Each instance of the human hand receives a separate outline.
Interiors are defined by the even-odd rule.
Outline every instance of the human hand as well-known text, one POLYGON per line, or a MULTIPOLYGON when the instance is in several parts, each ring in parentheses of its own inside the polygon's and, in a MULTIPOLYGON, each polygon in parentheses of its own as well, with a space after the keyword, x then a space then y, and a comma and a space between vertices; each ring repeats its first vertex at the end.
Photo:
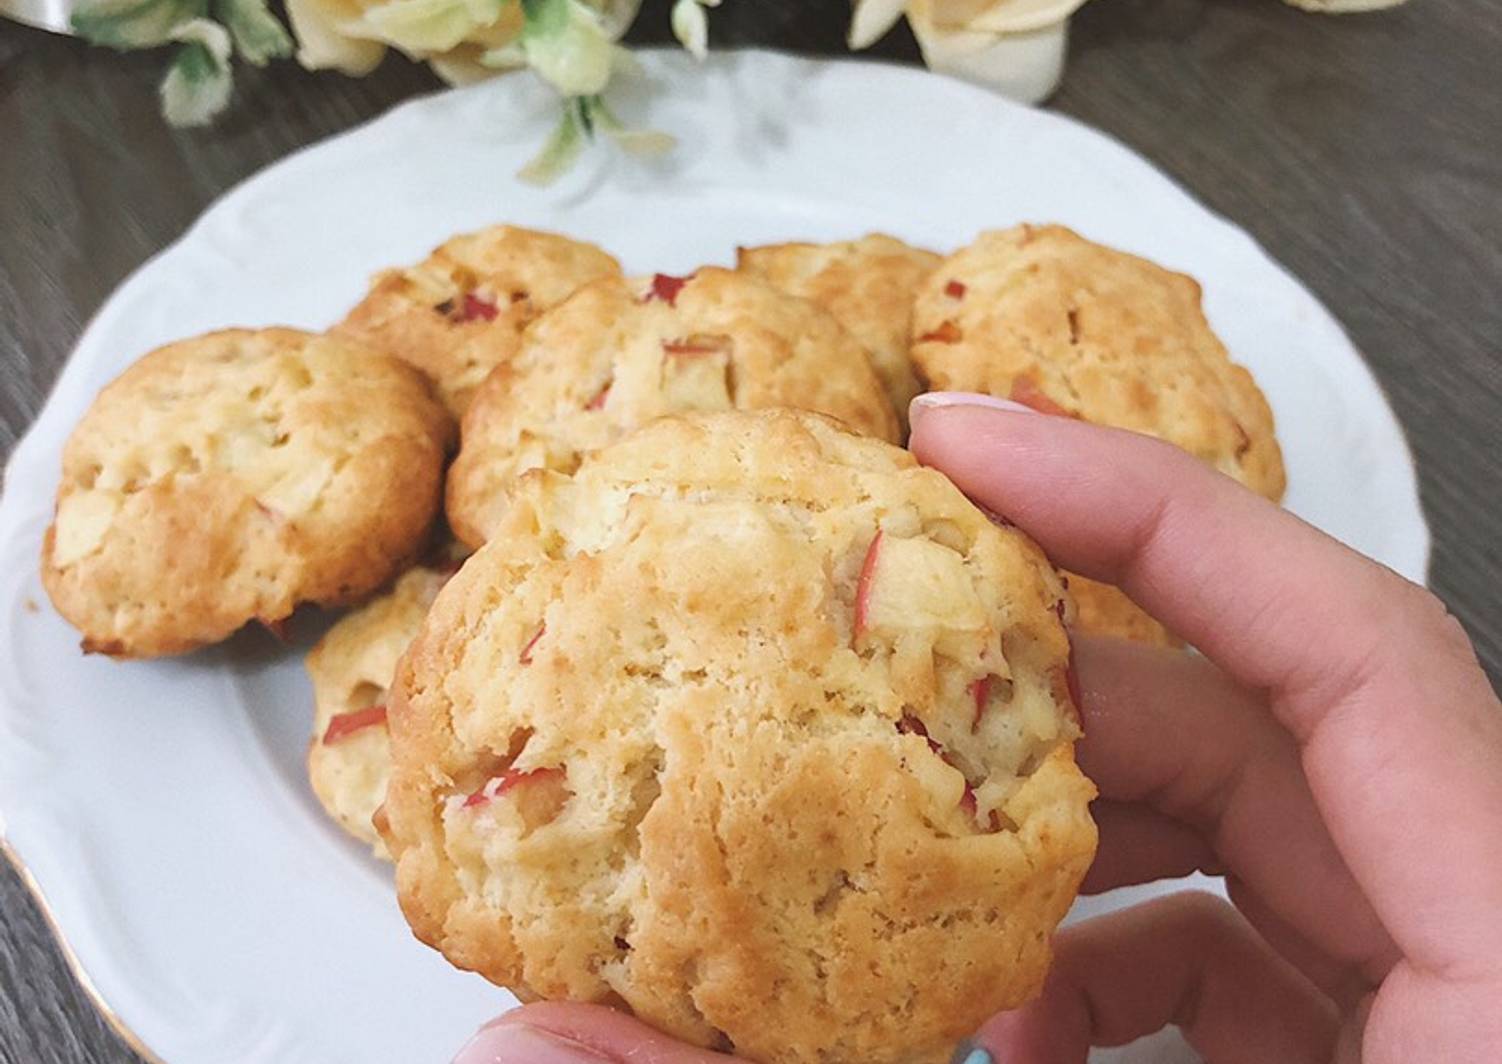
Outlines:
MULTIPOLYGON (((1092 1046, 1120 1044, 1176 1023, 1204 1057, 1219 1062, 1478 1062, 1498 1060, 1502 1025, 1502 710, 1462 630, 1433 595, 1339 544, 1164 443, 974 397, 937 395, 914 404, 912 448, 922 461, 945 471, 974 501, 1024 528, 1064 567, 1122 586, 1135 600, 1203 651, 1203 658, 1100 640, 1079 640, 1076 655, 1085 731, 1077 759, 1099 787, 1100 851, 1083 889, 1092 892, 1203 870, 1224 873, 1235 908, 1203 895, 1175 895, 1061 931, 1051 975, 1037 1000, 991 1020, 956 1060, 1013 1064, 1079 1064, 1092 1046)), ((725 1057, 674 1043, 626 1016, 595 1006, 546 1004, 511 1012, 470 1042, 457 1064, 599 1064, 727 1064, 725 1057)))

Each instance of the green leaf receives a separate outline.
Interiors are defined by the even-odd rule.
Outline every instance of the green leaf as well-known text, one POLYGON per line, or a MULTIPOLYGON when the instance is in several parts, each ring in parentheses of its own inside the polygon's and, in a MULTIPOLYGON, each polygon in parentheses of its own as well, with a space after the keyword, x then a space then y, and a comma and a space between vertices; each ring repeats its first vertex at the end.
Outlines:
POLYGON ((641 0, 585 0, 599 15, 604 32, 612 40, 619 40, 635 20, 641 5, 641 0))
POLYGON ((74 11, 71 20, 72 31, 89 43, 125 50, 158 46, 171 40, 173 30, 184 23, 207 14, 207 0, 82 0, 74 11))
POLYGON ((228 103, 232 86, 229 64, 231 42, 229 34, 222 26, 204 19, 195 19, 173 30, 171 39, 183 42, 160 87, 163 113, 170 124, 181 127, 201 126, 209 123, 228 103))
POLYGON ((571 99, 565 101, 562 119, 539 153, 517 173, 517 178, 533 185, 545 185, 550 184, 575 164, 587 140, 585 132, 580 123, 578 101, 571 99))
POLYGON ((612 48, 612 74, 626 77, 637 78, 645 77, 645 69, 642 63, 631 51, 626 48, 617 45, 612 48))
POLYGON ((548 5, 535 22, 529 7, 521 42, 530 66, 565 97, 583 97, 599 93, 609 81, 614 63, 614 45, 604 33, 598 16, 593 10, 574 0, 536 0, 537 4, 548 5), (555 26, 552 11, 555 6, 560 7, 566 17, 562 26, 555 26))
POLYGON ((263 66, 271 59, 289 57, 292 52, 292 41, 287 31, 279 20, 268 11, 265 0, 215 0, 215 12, 220 22, 227 27, 242 58, 256 66, 263 66))
POLYGON ((675 148, 678 140, 671 135, 657 130, 643 129, 633 129, 624 125, 602 98, 594 97, 591 102, 594 123, 597 128, 604 131, 621 149, 639 157, 654 157, 663 155, 675 148))
POLYGON ((521 0, 525 22, 524 36, 543 37, 553 36, 563 31, 568 21, 568 0, 521 0))

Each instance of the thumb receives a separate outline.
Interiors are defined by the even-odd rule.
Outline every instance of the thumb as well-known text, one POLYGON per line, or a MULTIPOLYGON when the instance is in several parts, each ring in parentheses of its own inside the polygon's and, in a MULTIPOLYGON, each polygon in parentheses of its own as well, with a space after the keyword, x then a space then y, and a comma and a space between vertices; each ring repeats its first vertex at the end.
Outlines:
POLYGON ((556 1002, 535 1004, 508 1012, 485 1026, 456 1055, 452 1064, 647 1064, 736 1064, 735 1059, 680 1043, 633 1018, 606 1006, 556 1002))

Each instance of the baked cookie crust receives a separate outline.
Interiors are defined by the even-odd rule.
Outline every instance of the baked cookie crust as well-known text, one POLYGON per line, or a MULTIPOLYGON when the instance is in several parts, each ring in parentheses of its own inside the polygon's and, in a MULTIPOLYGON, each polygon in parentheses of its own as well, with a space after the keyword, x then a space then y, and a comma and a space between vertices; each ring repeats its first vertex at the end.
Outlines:
POLYGON ((514 355, 526 325, 582 285, 602 277, 619 277, 618 261, 598 247, 556 234, 502 224, 451 238, 414 266, 384 270, 374 277, 368 295, 331 331, 400 357, 427 374, 455 418, 462 416, 473 394, 491 370, 514 355))
POLYGON ((303 602, 334 605, 355 601, 382 585, 424 546, 437 507, 452 423, 418 372, 397 360, 342 341, 284 328, 221 331, 168 345, 147 354, 101 392, 66 442, 55 516, 44 538, 42 581, 59 612, 83 634, 84 648, 124 658, 181 653, 225 638, 250 620, 278 623, 303 602))
POLYGON ((710 266, 686 278, 656 277, 593 282, 533 324, 519 354, 488 377, 464 418, 460 452, 448 476, 446 503, 449 523, 460 540, 474 548, 484 542, 505 511, 507 489, 530 467, 572 472, 583 456, 658 416, 699 411, 796 407, 835 416, 857 431, 887 440, 898 440, 898 423, 866 352, 827 312, 749 275, 710 266))
POLYGON ((1093 788, 1072 761, 1078 727, 1069 678, 1065 589, 1037 547, 1017 530, 997 528, 939 473, 919 467, 907 452, 805 413, 772 411, 661 419, 586 459, 571 476, 544 469, 527 473, 497 534, 443 590, 399 669, 391 703, 393 770, 384 816, 402 907, 419 939, 523 997, 618 1002, 672 1035, 772 1064, 941 1062, 960 1036, 1037 991, 1049 962, 1050 940, 1094 854, 1093 788))
POLYGON ((939 254, 907 244, 889 235, 873 233, 857 240, 822 244, 798 242, 738 249, 737 268, 759 275, 783 291, 813 301, 831 313, 839 323, 869 351, 874 366, 906 434, 908 404, 922 389, 909 354, 913 303, 918 288, 942 261, 939 254))
POLYGON ((418 632, 430 606, 451 573, 420 565, 405 572, 389 591, 340 619, 308 653, 305 665, 314 690, 315 722, 306 762, 311 788, 327 813, 346 833, 370 846, 378 858, 389 859, 371 819, 384 800, 390 771, 390 754, 387 722, 389 689, 400 658, 418 632))

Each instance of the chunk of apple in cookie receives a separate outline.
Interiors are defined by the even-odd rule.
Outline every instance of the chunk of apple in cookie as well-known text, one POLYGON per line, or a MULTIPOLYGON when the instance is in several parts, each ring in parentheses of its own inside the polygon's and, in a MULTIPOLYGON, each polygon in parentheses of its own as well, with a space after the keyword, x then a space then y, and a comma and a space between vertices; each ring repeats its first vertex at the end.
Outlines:
POLYGON ((987 614, 977 595, 961 554, 927 538, 897 538, 882 534, 875 550, 868 553, 857 594, 860 615, 859 632, 890 642, 907 635, 921 633, 941 652, 953 654, 976 653, 989 628, 987 614))
POLYGON ((113 492, 86 490, 64 496, 58 504, 52 550, 52 563, 59 567, 68 566, 94 552, 103 541, 121 507, 121 497, 113 492))
POLYGON ((730 369, 731 357, 728 337, 694 337, 663 342, 662 395, 670 411, 710 411, 729 410, 733 405, 730 384, 730 369))

